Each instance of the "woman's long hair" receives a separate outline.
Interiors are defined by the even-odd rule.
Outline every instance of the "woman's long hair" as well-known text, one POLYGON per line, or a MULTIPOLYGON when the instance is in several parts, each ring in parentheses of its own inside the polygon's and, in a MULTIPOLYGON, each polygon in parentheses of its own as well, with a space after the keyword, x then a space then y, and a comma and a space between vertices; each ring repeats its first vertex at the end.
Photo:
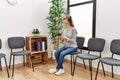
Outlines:
POLYGON ((72 17, 69 15, 65 15, 67 19, 70 24, 71 27, 74 27, 73 20, 72 22, 72 17))

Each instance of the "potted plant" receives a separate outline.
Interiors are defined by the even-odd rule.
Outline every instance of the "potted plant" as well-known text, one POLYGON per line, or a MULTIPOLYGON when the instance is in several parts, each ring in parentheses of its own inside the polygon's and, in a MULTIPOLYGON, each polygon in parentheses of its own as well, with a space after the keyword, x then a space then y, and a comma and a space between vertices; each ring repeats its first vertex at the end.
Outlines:
POLYGON ((33 29, 32 34, 35 36, 39 36, 40 32, 38 28, 34 28, 36 29, 33 29))
POLYGON ((63 26, 63 15, 67 13, 67 11, 64 4, 66 2, 62 0, 50 0, 49 4, 50 2, 49 15, 47 17, 48 22, 49 20, 48 24, 49 32, 49 37, 54 45, 54 49, 58 49, 59 45, 58 47, 59 43, 59 39, 58 41, 57 37, 60 33, 61 35, 61 30, 63 26))

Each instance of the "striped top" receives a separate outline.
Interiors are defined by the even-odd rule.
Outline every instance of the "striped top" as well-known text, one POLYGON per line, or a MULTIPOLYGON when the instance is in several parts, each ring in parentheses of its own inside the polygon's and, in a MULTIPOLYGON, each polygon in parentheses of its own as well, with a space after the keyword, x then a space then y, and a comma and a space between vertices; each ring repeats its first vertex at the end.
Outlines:
POLYGON ((63 41, 64 47, 77 47, 77 42, 76 41, 77 35, 77 31, 75 27, 72 27, 70 31, 68 33, 65 27, 62 32, 62 36, 64 36, 68 37, 68 38, 73 40, 73 43, 69 43, 69 42, 65 40, 63 41))

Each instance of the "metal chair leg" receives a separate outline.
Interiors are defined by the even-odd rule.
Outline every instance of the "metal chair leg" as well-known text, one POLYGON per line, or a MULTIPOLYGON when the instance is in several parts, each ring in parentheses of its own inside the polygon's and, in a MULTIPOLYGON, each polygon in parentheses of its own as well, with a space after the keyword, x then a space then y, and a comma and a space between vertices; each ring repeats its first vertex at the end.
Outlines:
POLYGON ((89 71, 90 69, 90 59, 89 61, 89 71))
POLYGON ((73 66, 72 62, 73 64, 72 56, 74 55, 71 55, 71 76, 72 74, 72 64, 73 66))
POLYGON ((104 68, 103 63, 101 62, 103 70, 104 76, 106 76, 104 68))
POLYGON ((2 72, 2 69, 1 58, 0 59, 0 68, 2 72))
POLYGON ((5 62, 7 73, 9 79, 9 76, 10 78, 9 73, 7 65, 7 62, 5 56, 4 57, 5 62))
POLYGON ((15 56, 13 54, 13 62, 12 73, 12 78, 14 75, 14 68, 15 56))
POLYGON ((32 57, 30 53, 30 58, 32 66, 33 71, 34 73, 34 67, 32 57))
POLYGON ((23 55, 23 66, 25 66, 25 55, 23 55))
POLYGON ((113 64, 111 67, 112 69, 112 78, 114 78, 113 68, 113 64))
POLYGON ((74 62, 74 68, 73 69, 72 76, 74 76, 75 68, 77 57, 77 55, 74 62))
POLYGON ((86 65, 84 59, 83 60, 84 67, 86 70, 86 65))
POLYGON ((98 71, 100 62, 99 60, 98 64, 96 73, 95 80, 97 80, 98 71))
POLYGON ((89 60, 90 71, 90 75, 91 79, 92 80, 92 60, 89 60))
POLYGON ((12 56, 10 53, 10 57, 9 66, 9 70, 11 65, 11 60, 12 56))
MULTIPOLYGON (((86 70, 86 65, 84 59, 83 60, 84 67, 86 70)), ((80 49, 80 53, 82 53, 82 49, 80 49)))
POLYGON ((74 55, 72 56, 73 58, 73 63, 74 61, 74 55))

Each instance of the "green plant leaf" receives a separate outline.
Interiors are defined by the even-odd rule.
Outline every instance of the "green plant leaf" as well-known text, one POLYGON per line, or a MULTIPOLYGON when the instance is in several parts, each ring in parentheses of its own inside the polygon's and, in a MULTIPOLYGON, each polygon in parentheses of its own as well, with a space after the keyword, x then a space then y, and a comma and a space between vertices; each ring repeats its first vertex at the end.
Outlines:
POLYGON ((61 33, 61 30, 63 26, 63 15, 67 13, 67 10, 64 5, 65 1, 63 0, 49 0, 50 6, 48 14, 49 14, 46 19, 48 20, 48 22, 49 26, 48 24, 49 31, 49 35, 48 35, 52 42, 53 44, 56 40, 56 37, 59 36, 57 35, 61 33))

